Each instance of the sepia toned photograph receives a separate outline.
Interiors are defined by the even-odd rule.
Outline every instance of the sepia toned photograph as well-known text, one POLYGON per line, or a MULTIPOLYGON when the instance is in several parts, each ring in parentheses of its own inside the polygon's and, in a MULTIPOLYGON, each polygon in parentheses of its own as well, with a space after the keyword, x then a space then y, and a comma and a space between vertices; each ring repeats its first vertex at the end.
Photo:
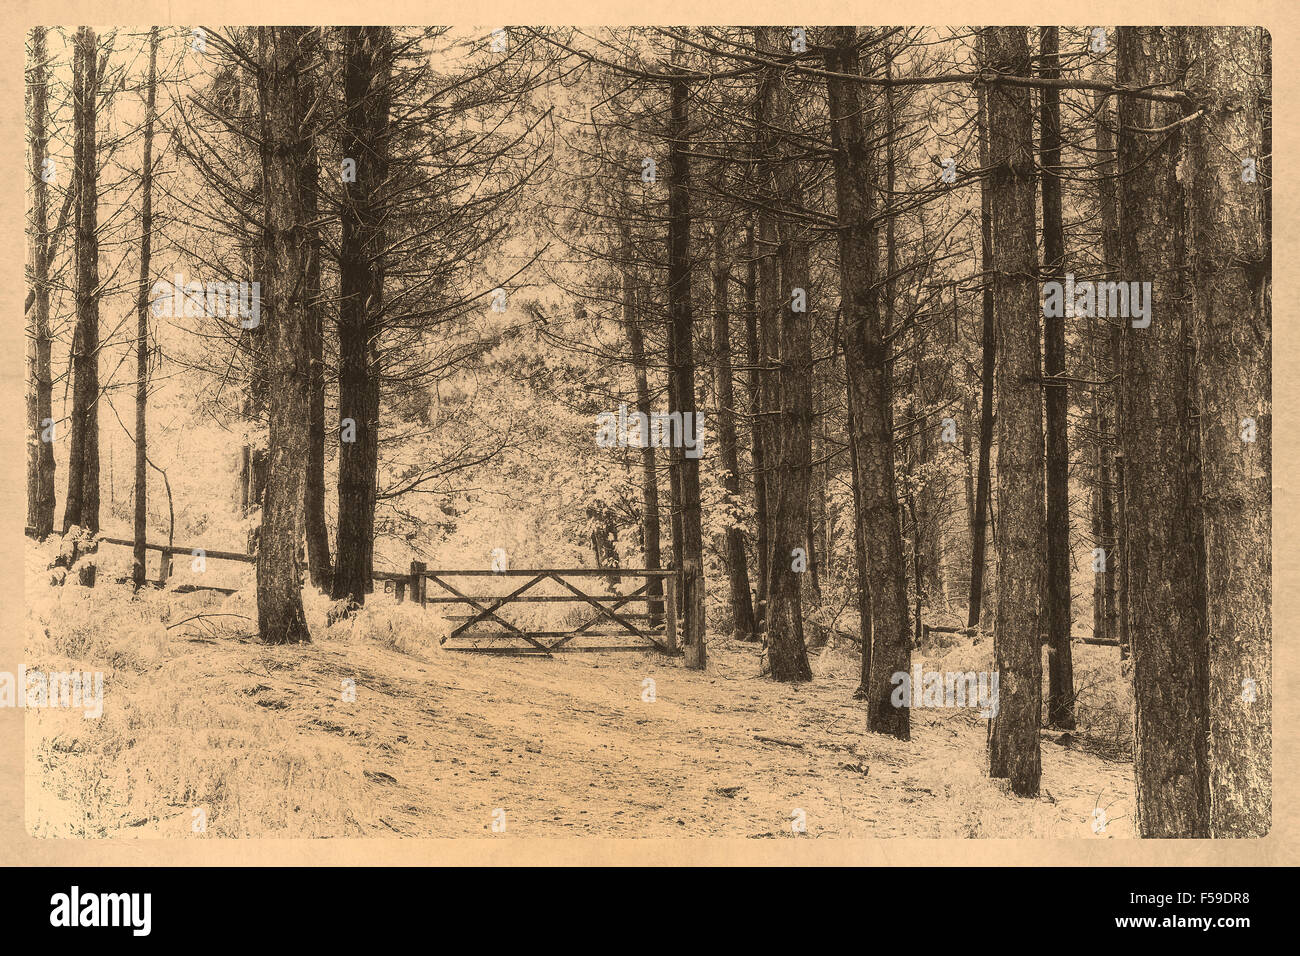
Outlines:
POLYGON ((247 26, 21 25, 24 65, 7 90, 25 153, 25 503, 19 668, 0 672, 0 707, 21 710, 22 829, 41 841, 477 840, 566 839, 1260 841, 1273 828, 1272 35, 1264 26, 247 26))

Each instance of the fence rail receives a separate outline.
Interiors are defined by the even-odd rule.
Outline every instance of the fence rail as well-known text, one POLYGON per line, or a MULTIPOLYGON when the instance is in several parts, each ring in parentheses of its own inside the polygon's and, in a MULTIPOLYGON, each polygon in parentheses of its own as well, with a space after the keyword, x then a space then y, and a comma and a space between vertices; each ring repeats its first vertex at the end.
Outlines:
MULTIPOLYGON (((205 558, 225 560, 247 563, 255 563, 257 559, 255 555, 243 553, 210 549, 199 546, 171 545, 145 543, 146 550, 153 550, 172 555, 192 555, 197 551, 202 551, 205 558)), ((104 536, 99 536, 97 542, 129 547, 134 547, 134 542, 128 539, 104 536)))

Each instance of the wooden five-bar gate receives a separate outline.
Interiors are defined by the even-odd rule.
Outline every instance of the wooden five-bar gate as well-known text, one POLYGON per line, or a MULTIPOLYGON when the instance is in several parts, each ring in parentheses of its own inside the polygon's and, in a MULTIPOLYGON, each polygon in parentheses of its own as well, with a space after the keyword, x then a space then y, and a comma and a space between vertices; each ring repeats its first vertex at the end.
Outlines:
POLYGON ((430 570, 421 562, 412 562, 410 573, 375 572, 376 579, 394 581, 397 601, 417 601, 422 605, 463 605, 469 613, 446 614, 447 619, 459 622, 441 642, 447 649, 504 655, 550 655, 557 652, 584 651, 655 650, 671 655, 679 654, 674 613, 663 612, 676 606, 677 576, 675 570, 580 569, 482 570, 430 570), (499 613, 510 604, 559 603, 587 604, 596 612, 584 622, 567 630, 536 630, 513 623, 499 613), (525 578, 524 583, 503 595, 481 595, 453 586, 448 578, 525 578), (568 579, 640 579, 641 585, 629 593, 589 593, 568 579), (544 582, 554 582, 570 593, 558 595, 527 593, 544 582), (649 594, 652 581, 662 582, 662 597, 649 594), (645 605, 642 611, 626 609, 628 605, 645 605), (431 581, 439 590, 428 594, 431 581), (622 638, 620 643, 609 643, 608 638, 622 638))

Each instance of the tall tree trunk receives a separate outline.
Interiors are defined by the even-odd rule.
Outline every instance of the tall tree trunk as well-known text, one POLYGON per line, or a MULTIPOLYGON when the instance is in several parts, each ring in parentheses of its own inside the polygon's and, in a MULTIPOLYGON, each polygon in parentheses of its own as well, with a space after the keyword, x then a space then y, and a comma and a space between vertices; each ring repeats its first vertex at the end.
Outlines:
POLYGON ((1190 222, 1193 307, 1206 555, 1209 706, 1209 830, 1213 837, 1262 837, 1270 830, 1272 797, 1271 560, 1271 164, 1270 121, 1265 100, 1271 93, 1271 58, 1267 31, 1256 28, 1188 27, 1189 53, 1188 93, 1206 111, 1199 123, 1187 127, 1192 171, 1190 222), (1243 182, 1243 159, 1256 161, 1254 182, 1243 182))
POLYGON ((942 383, 947 357, 923 358, 919 366, 921 373, 918 378, 917 463, 922 483, 916 496, 921 548, 922 568, 921 586, 917 589, 927 606, 944 599, 944 552, 943 517, 946 510, 946 479, 935 476, 928 465, 935 460, 935 427, 930 415, 937 402, 946 407, 946 397, 940 388, 938 395, 932 394, 925 384, 932 374, 942 383))
POLYGON ((344 102, 342 146, 344 156, 357 160, 355 182, 345 182, 340 246, 339 375, 340 453, 339 457, 337 554, 331 594, 363 604, 372 587, 374 526, 377 487, 379 352, 384 296, 384 186, 388 173, 388 137, 392 56, 390 31, 382 27, 342 27, 344 102), (355 441, 347 441, 349 420, 354 428, 355 441))
MULTIPOLYGON (((265 322, 260 322, 241 335, 241 345, 246 351, 248 378, 243 400, 243 414, 250 427, 250 442, 241 449, 241 484, 244 495, 244 515, 250 516, 262 507, 267 476, 267 447, 268 363, 265 322)), ((252 145, 241 141, 238 147, 245 154, 240 157, 249 163, 257 163, 252 187, 247 195, 249 220, 264 220, 266 188, 260 160, 254 155, 252 145)), ((267 270, 263 237, 251 229, 246 231, 242 247, 249 281, 261 281, 267 270)), ((249 551, 256 552, 260 526, 249 529, 249 551)))
MULTIPOLYGON (((715 392, 718 411, 716 427, 719 444, 720 463, 724 473, 722 481, 730 502, 738 504, 740 494, 736 428, 735 423, 736 411, 733 390, 730 336, 729 283, 730 263, 722 227, 718 225, 714 235, 713 308, 713 331, 715 392)), ((743 531, 733 520, 725 531, 725 562, 728 568, 731 602, 733 635, 737 640, 752 641, 756 636, 743 531)))
MULTIPOLYGON (((675 388, 670 388, 670 412, 680 412, 684 428, 687 417, 696 422, 695 380, 690 265, 690 230, 691 226, 689 152, 687 103, 688 83, 682 79, 670 83, 671 106, 669 136, 668 309, 670 317, 675 388)), ((705 589, 698 458, 686 455, 682 442, 677 442, 672 450, 681 491, 682 548, 680 566, 682 577, 685 666, 702 671, 706 665, 704 599, 705 589)))
POLYGON ((304 172, 305 217, 308 224, 309 263, 307 277, 307 298, 310 368, 308 442, 304 515, 309 574, 313 585, 327 593, 332 589, 332 571, 325 507, 326 488, 324 462, 326 444, 323 303, 321 297, 321 241, 318 226, 313 225, 319 216, 319 168, 316 145, 313 138, 304 172))
POLYGON ((1117 596, 1120 650, 1121 661, 1131 658, 1130 624, 1129 578, 1127 557, 1129 552, 1128 540, 1127 509, 1125 491, 1124 457, 1120 448, 1114 457, 1115 472, 1117 532, 1116 537, 1119 552, 1117 572, 1117 596))
POLYGON ((920 418, 917 396, 922 343, 920 330, 913 327, 916 337, 916 359, 912 366, 905 415, 916 434, 905 437, 903 472, 907 479, 902 504, 905 546, 911 551, 909 556, 912 586, 912 647, 920 646, 923 637, 922 605, 926 591, 923 552, 923 534, 918 515, 916 482, 920 472, 918 464, 920 443, 919 438, 922 422, 920 418))
MULTIPOLYGON (((241 449, 241 489, 244 495, 243 508, 245 516, 250 516, 262 509, 267 477, 268 456, 266 431, 269 381, 266 322, 262 321, 243 332, 241 343, 246 352, 248 379, 243 399, 242 412, 250 427, 251 441, 241 449)), ((250 281, 261 281, 267 270, 262 236, 250 235, 244 246, 245 262, 250 281)), ((265 197, 264 174, 259 165, 249 204, 249 215, 261 220, 265 217, 265 197)), ((250 552, 256 553, 261 524, 250 528, 248 535, 250 552)), ((247 161, 254 161, 250 151, 247 161)))
MULTIPOLYGON (((971 437, 978 433, 979 421, 978 403, 974 397, 979 383, 972 365, 966 387, 967 389, 962 430, 963 479, 965 496, 967 528, 966 542, 968 547, 974 536, 975 516, 975 477, 977 452, 971 437)), ((964 568, 968 588, 970 580, 969 566, 964 568)), ((967 565, 970 556, 967 552, 967 565)))
POLYGON ((762 410, 763 400, 761 368, 764 354, 760 346, 758 319, 760 310, 766 306, 760 300, 760 262, 756 244, 754 223, 752 219, 746 230, 746 361, 749 367, 747 383, 751 432, 751 458, 755 504, 755 559, 757 574, 754 591, 757 596, 755 611, 755 624, 758 629, 765 630, 765 607, 768 572, 768 517, 765 481, 764 443, 766 439, 766 425, 762 410))
MULTIPOLYGON (((780 219, 774 226, 780 282, 774 296, 776 312, 763 314, 765 363, 773 367, 765 391, 764 411, 768 424, 766 493, 770 520, 769 573, 765 614, 769 674, 777 681, 811 680, 802 624, 801 575, 807 567, 796 568, 795 549, 805 547, 811 450, 811 363, 808 314, 811 304, 807 243, 797 236, 794 224, 780 219), (804 312, 796 309, 796 289, 802 291, 804 312)), ((799 204, 798 170, 792 161, 781 158, 778 131, 787 127, 792 108, 777 76, 769 69, 760 74, 758 134, 762 148, 761 181, 772 201, 797 208, 799 204)), ((763 27, 757 29, 760 49, 775 51, 777 28, 763 27)))
MULTIPOLYGON (((996 344, 994 313, 994 280, 996 265, 993 245, 991 200, 993 188, 988 174, 980 180, 981 214, 981 269, 983 285, 981 297, 982 320, 981 325, 982 360, 981 371, 981 405, 974 514, 972 524, 968 628, 979 627, 985 587, 986 567, 986 541, 990 522, 991 460, 994 420, 994 391, 996 344)), ((981 85, 977 90, 980 162, 981 168, 988 169, 991 163, 988 120, 987 87, 981 85)))
POLYGON ((829 441, 825 425, 827 387, 814 366, 813 417, 818 424, 812 449, 813 477, 809 539, 810 559, 816 552, 816 561, 810 561, 811 594, 819 609, 822 604, 822 583, 829 583, 831 572, 832 543, 829 493, 830 463, 829 441))
MULTIPOLYGON (((779 224, 781 246, 782 307, 780 313, 780 419, 774 446, 776 470, 773 474, 776 490, 772 521, 773 532, 767 607, 768 658, 772 678, 789 681, 811 680, 812 674, 807 658, 802 605, 803 580, 814 559, 808 534, 811 480, 812 391, 813 387, 809 312, 813 304, 808 243, 793 235, 797 227, 784 221, 779 224), (790 294, 803 289, 805 310, 796 309, 790 294), (796 570, 795 553, 801 547, 804 552, 803 570, 796 570)), ((795 208, 802 205, 793 168, 780 170, 781 192, 795 208)))
POLYGON ((52 244, 48 231, 48 192, 44 178, 48 139, 47 120, 48 104, 46 29, 40 26, 32 28, 31 39, 28 119, 32 199, 28 223, 31 291, 29 297, 34 308, 29 311, 29 339, 27 349, 27 390, 26 394, 27 438, 27 525, 38 541, 53 533, 55 502, 55 462, 53 454, 53 434, 46 423, 52 423, 52 395, 49 272, 52 244))
MULTIPOLYGON (((1066 729, 1075 728, 1073 673, 1071 639, 1071 609, 1069 491, 1068 394, 1065 381, 1052 380, 1046 387, 1046 494, 1047 573, 1045 592, 1049 674, 1048 725, 1066 729)), ((1042 89, 1040 113, 1044 255, 1043 279, 1065 282, 1065 241, 1062 212, 1060 91, 1049 87, 1042 89)), ((1044 319, 1044 373, 1050 378, 1064 376, 1066 369, 1065 320, 1063 316, 1044 319)), ((1040 73, 1044 79, 1059 79, 1059 28, 1043 26, 1040 30, 1040 73)))
MULTIPOLYGON (((683 503, 681 476, 673 450, 669 449, 668 457, 669 495, 670 508, 669 512, 670 536, 672 541, 673 567, 677 572, 680 580, 685 547, 683 517, 685 508, 683 503)), ((678 388, 675 335, 670 324, 666 331, 667 393, 670 410, 676 406, 676 395, 678 388)), ((674 612, 679 619, 683 616, 685 595, 683 586, 676 589, 676 607, 674 612)))
MULTIPOLYGON (((761 474, 763 510, 759 541, 763 549, 766 571, 761 599, 764 642, 770 641, 772 579, 779 574, 780 555, 774 551, 775 529, 780 465, 776 445, 780 406, 779 339, 780 282, 778 256, 779 243, 774 215, 769 209, 761 209, 759 215, 757 241, 760 258, 759 264, 758 329, 760 356, 760 394, 759 429, 762 464, 761 474)), ((783 564, 789 568, 789 556, 783 564)), ((760 95, 760 104, 766 100, 760 95)))
MULTIPOLYGON (((864 626, 863 666, 869 730, 908 739, 910 735, 909 708, 893 704, 896 673, 910 673, 910 636, 908 631, 907 584, 895 478, 891 388, 889 378, 889 346, 884 333, 878 293, 877 234, 871 220, 876 213, 873 189, 877 181, 872 158, 871 133, 864 126, 858 83, 828 78, 832 135, 835 148, 836 193, 846 375, 848 382, 849 428, 857 489, 855 537, 859 550, 859 613, 870 616, 870 631, 864 626), (875 585, 868 588, 864 580, 869 568, 875 585)), ((826 54, 828 73, 861 74, 855 27, 831 28, 833 44, 826 54)))
POLYGON ((148 373, 148 319, 150 308, 150 282, 152 226, 152 155, 156 85, 156 62, 159 39, 158 28, 152 27, 150 33, 150 51, 142 173, 142 196, 140 268, 137 301, 137 341, 136 346, 137 368, 135 438, 133 584, 137 590, 146 583, 147 487, 147 437, 146 424, 148 373))
POLYGON ((99 76, 97 68, 97 37, 92 29, 80 27, 74 42, 74 178, 76 191, 76 283, 75 292, 76 322, 72 347, 73 401, 68 484, 63 525, 64 534, 74 525, 92 534, 99 531, 99 443, 98 426, 99 290, 97 216, 97 158, 96 131, 99 76))
MULTIPOLYGON (((868 541, 861 484, 862 466, 857 445, 856 428, 850 427, 848 431, 854 513, 854 552, 857 583, 857 609, 859 617, 860 655, 859 684, 854 693, 854 699, 865 700, 869 699, 873 635, 872 589, 868 560, 868 541)), ((850 424, 858 419, 853 403, 853 390, 851 386, 847 390, 847 413, 850 424)), ((846 344, 844 350, 847 356, 848 348, 846 344)))
MULTIPOLYGON (((1097 575, 1101 583, 1102 617, 1102 637, 1109 640, 1118 640, 1117 583, 1119 579, 1116 566, 1119 543, 1116 516, 1114 459, 1113 448, 1103 445, 1098 449, 1100 493, 1098 497, 1099 513, 1099 541, 1106 557, 1105 570, 1097 575)), ((1099 434, 1109 436, 1113 433, 1114 416, 1103 411, 1098 416, 1099 434)))
MULTIPOLYGON (((642 468, 642 521, 644 561, 646 569, 657 570, 662 569, 660 516, 655 446, 649 443, 648 436, 642 436, 641 458, 642 468)), ((652 412, 643 335, 637 320, 636 287, 633 277, 624 272, 622 279, 623 324, 627 336, 636 382, 636 408, 649 424, 652 412)), ((648 609, 651 628, 659 625, 666 610, 663 606, 663 579, 653 576, 647 583, 648 609)), ((631 262, 630 240, 624 243, 624 262, 631 262)))
MULTIPOLYGON (((814 435, 815 442, 810 445, 810 479, 809 498, 806 510, 806 529, 804 538, 807 555, 807 572, 803 575, 804 587, 802 600, 805 607, 820 609, 823 603, 821 587, 822 577, 826 570, 822 565, 830 554, 819 546, 825 510, 824 484, 820 478, 825 469, 813 465, 824 452, 824 435, 814 435)), ((825 627, 805 614, 805 635, 811 629, 811 645, 819 647, 826 643, 827 631, 825 627)), ((810 405, 809 420, 819 420, 817 377, 814 369, 809 393, 810 405)))
POLYGON ((904 509, 911 532, 911 559, 912 579, 914 583, 912 621, 912 638, 913 646, 920 646, 923 639, 923 611, 922 606, 924 590, 924 575, 922 555, 922 541, 917 515, 916 493, 906 495, 904 509))
MULTIPOLYGON (((1122 370, 1120 345, 1122 320, 1106 319, 1105 338, 1099 347, 1108 374, 1117 381, 1109 389, 1113 412, 1108 416, 1101 414, 1102 508, 1102 546, 1106 553, 1106 632, 1120 641, 1122 659, 1128 656, 1127 537, 1124 519, 1122 456, 1117 446, 1116 426, 1123 418, 1123 392, 1118 383, 1122 370)), ((1099 197, 1102 216, 1102 246, 1107 275, 1118 281, 1121 267, 1116 148, 1113 131, 1114 113, 1098 93, 1097 147, 1099 156, 1099 197)))
MULTIPOLYGON (((1039 740, 1042 704, 1042 670, 1039 618, 1045 571, 1044 475, 1039 312, 1035 231, 1035 169, 1031 97, 1027 88, 998 84, 987 91, 991 170, 992 233, 997 259, 993 280, 997 334, 997 465, 999 484, 999 519, 995 534, 999 594, 996 613, 994 655, 1000 681, 999 700, 989 739, 991 776, 1009 778, 1013 792, 1021 796, 1037 796, 1041 775, 1039 740)), ((1031 63, 1024 27, 983 28, 985 69, 1026 77, 1031 63)))
MULTIPOLYGON (((1117 640, 1115 586, 1118 555, 1115 515, 1113 465, 1114 455, 1110 437, 1113 417, 1109 412, 1114 400, 1101 385, 1092 385, 1091 414, 1095 439, 1093 460, 1094 482, 1091 498, 1093 548, 1101 548, 1104 562, 1100 570, 1094 570, 1093 607, 1094 637, 1107 640, 1117 640)), ((1109 350, 1109 328, 1101 328, 1104 321, 1093 317, 1089 322, 1089 337, 1091 357, 1091 376, 1094 382, 1102 382, 1109 374, 1110 364, 1102 359, 1109 350)))
MULTIPOLYGON (((1183 129, 1155 138, 1134 130, 1170 126, 1184 115, 1176 104, 1121 97, 1119 103, 1120 220, 1123 279, 1152 282, 1150 327, 1138 329, 1126 321, 1122 330, 1123 451, 1135 713, 1136 806, 1139 832, 1146 837, 1203 837, 1208 835, 1207 709, 1207 640, 1204 617, 1204 569, 1200 563, 1198 463, 1191 452, 1195 428, 1189 416, 1189 325, 1183 309, 1185 255, 1183 186, 1177 178, 1183 129)), ((1117 44, 1117 82, 1122 86, 1176 86, 1185 66, 1177 33, 1170 28, 1119 28, 1117 44)))
POLYGON ((262 123, 262 153, 265 215, 263 244, 269 302, 262 315, 267 358, 269 436, 267 473, 256 567, 259 637, 267 644, 310 642, 301 599, 302 575, 298 547, 303 526, 310 368, 306 281, 309 251, 301 236, 305 225, 304 172, 308 157, 310 131, 304 127, 308 108, 313 99, 311 68, 315 57, 314 30, 301 27, 257 27, 262 123))

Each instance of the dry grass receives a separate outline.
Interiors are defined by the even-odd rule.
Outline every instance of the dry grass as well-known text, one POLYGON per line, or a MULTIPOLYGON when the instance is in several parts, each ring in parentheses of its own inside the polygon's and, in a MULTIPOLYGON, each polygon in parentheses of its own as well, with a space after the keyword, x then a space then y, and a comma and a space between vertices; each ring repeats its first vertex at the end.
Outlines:
MULTIPOLYGON (((1129 835, 1130 768, 1078 747, 1088 727, 1062 745, 1045 736, 1042 798, 1018 800, 984 774, 985 722, 969 710, 916 710, 909 743, 865 733, 862 705, 852 700, 858 665, 852 646, 830 647, 814 656, 815 682, 793 687, 761 679, 756 647, 715 638, 703 675, 653 652, 559 655, 551 659, 494 658, 441 651, 437 642, 448 628, 439 615, 375 595, 366 611, 326 629, 323 598, 307 602, 316 643, 299 647, 267 648, 249 637, 250 623, 238 617, 200 619, 169 628, 165 624, 199 613, 250 614, 247 596, 148 596, 137 602, 124 589, 47 588, 41 581, 29 598, 28 667, 105 670, 104 717, 85 721, 79 712, 41 710, 28 713, 28 824, 40 836, 203 838, 192 830, 196 807, 206 812, 206 836, 491 836, 494 810, 505 810, 508 835, 708 836, 793 837, 792 813, 803 810, 809 837, 955 837, 1070 836, 1092 839, 1129 835), (1108 830, 1092 833, 1093 807, 1107 807, 1108 830), (655 701, 642 700, 646 678, 654 680, 655 701), (355 701, 344 700, 344 680, 355 681, 355 701)), ((978 643, 952 646, 922 658, 926 669, 987 669, 989 648, 978 643)), ((1078 657, 1081 678, 1105 666, 1085 653, 1078 657)), ((1081 715, 1106 710, 1090 702, 1081 715)))

